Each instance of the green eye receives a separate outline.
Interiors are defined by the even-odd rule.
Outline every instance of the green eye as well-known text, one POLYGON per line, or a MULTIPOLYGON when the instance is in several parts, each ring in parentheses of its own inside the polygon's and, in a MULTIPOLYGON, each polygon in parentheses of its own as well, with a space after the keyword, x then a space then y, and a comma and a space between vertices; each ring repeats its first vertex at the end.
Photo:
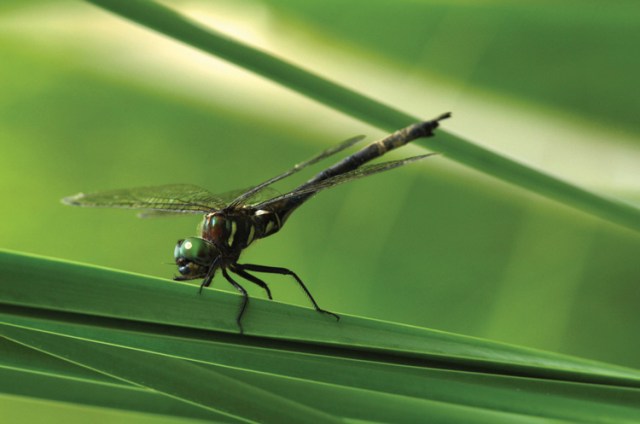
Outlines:
POLYGON ((199 264, 206 265, 210 264, 219 254, 218 250, 216 249, 214 245, 200 238, 194 237, 188 238, 178 242, 174 250, 174 257, 176 260, 181 259, 199 264))

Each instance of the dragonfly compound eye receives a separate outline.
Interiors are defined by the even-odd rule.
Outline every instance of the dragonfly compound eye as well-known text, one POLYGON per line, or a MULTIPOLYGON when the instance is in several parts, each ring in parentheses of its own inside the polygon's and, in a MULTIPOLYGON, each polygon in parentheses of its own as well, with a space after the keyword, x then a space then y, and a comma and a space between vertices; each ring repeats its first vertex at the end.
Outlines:
POLYGON ((203 239, 195 237, 191 237, 186 239, 178 241, 178 242, 174 250, 174 257, 176 262, 180 267, 179 271, 184 275, 185 274, 182 270, 184 267, 187 274, 189 268, 188 264, 192 262, 199 265, 209 265, 219 254, 217 248, 211 243, 203 239))

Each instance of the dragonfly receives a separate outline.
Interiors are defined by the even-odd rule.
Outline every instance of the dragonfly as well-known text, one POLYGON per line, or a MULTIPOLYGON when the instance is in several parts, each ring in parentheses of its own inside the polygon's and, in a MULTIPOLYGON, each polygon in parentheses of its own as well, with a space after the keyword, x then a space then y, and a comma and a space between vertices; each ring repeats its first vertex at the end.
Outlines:
POLYGON ((269 186, 343 150, 362 140, 364 136, 354 137, 325 150, 308 160, 297 164, 285 172, 247 189, 215 194, 199 186, 188 184, 176 184, 113 190, 86 194, 82 193, 63 198, 62 202, 67 205, 86 207, 128 208, 142 210, 141 217, 178 214, 204 214, 200 237, 189 237, 178 241, 174 249, 174 258, 179 274, 173 278, 178 281, 202 279, 199 291, 210 285, 217 271, 243 296, 236 319, 239 330, 243 334, 242 321, 249 299, 246 289, 236 281, 235 275, 262 288, 269 299, 273 299, 270 289, 266 282, 254 274, 280 274, 292 277, 302 289, 317 312, 341 319, 338 315, 320 307, 300 277, 288 268, 244 263, 237 262, 242 252, 255 241, 277 233, 296 209, 320 191, 354 180, 422 160, 435 154, 431 153, 367 165, 372 160, 421 137, 431 137, 441 121, 450 117, 452 113, 445 113, 434 119, 410 125, 364 147, 320 172, 308 181, 286 193, 273 195, 274 191, 269 186))

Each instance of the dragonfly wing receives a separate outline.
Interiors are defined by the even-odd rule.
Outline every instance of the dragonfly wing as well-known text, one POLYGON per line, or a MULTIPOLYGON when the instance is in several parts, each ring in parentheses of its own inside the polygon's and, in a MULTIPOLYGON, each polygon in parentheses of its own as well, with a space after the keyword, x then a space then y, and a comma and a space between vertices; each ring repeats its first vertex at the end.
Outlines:
POLYGON ((243 205, 247 205, 255 203, 259 203, 280 195, 280 192, 270 187, 263 187, 259 190, 252 193, 252 195, 245 199, 242 195, 242 199, 247 200, 236 203, 236 200, 239 199, 242 194, 247 193, 258 186, 252 186, 244 189, 235 190, 219 194, 219 196, 228 199, 226 207, 230 208, 233 207, 238 207, 243 205))
POLYGON ((339 152, 357 143, 366 137, 363 135, 359 135, 348 139, 340 143, 325 150, 319 154, 306 161, 296 164, 294 167, 283 173, 267 180, 243 192, 231 202, 230 207, 237 206, 241 204, 252 203, 256 203, 259 201, 257 198, 258 193, 262 192, 266 187, 291 175, 298 172, 303 169, 339 152))
MULTIPOLYGON (((225 195, 215 195, 203 188, 194 185, 182 184, 168 185, 106 191, 86 194, 81 193, 62 199, 63 204, 86 207, 105 207, 138 209, 169 213, 200 213, 224 208, 229 200, 225 195)), ((154 214, 150 212, 149 216, 154 214)))
POLYGON ((400 160, 388 161, 370 165, 362 166, 354 170, 312 183, 305 184, 293 190, 255 206, 254 207, 258 209, 269 209, 270 206, 285 200, 316 193, 322 190, 330 188, 346 182, 354 180, 378 173, 390 170, 435 155, 435 153, 416 156, 400 160))

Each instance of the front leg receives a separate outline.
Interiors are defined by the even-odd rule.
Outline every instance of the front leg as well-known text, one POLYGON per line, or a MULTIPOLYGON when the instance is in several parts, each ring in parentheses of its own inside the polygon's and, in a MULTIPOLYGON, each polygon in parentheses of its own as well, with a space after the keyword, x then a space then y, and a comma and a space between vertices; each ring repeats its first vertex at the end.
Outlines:
POLYGON ((199 289, 199 294, 201 294, 204 287, 209 287, 215 275, 216 270, 217 272, 219 262, 219 258, 216 258, 212 263, 204 277, 199 289))

